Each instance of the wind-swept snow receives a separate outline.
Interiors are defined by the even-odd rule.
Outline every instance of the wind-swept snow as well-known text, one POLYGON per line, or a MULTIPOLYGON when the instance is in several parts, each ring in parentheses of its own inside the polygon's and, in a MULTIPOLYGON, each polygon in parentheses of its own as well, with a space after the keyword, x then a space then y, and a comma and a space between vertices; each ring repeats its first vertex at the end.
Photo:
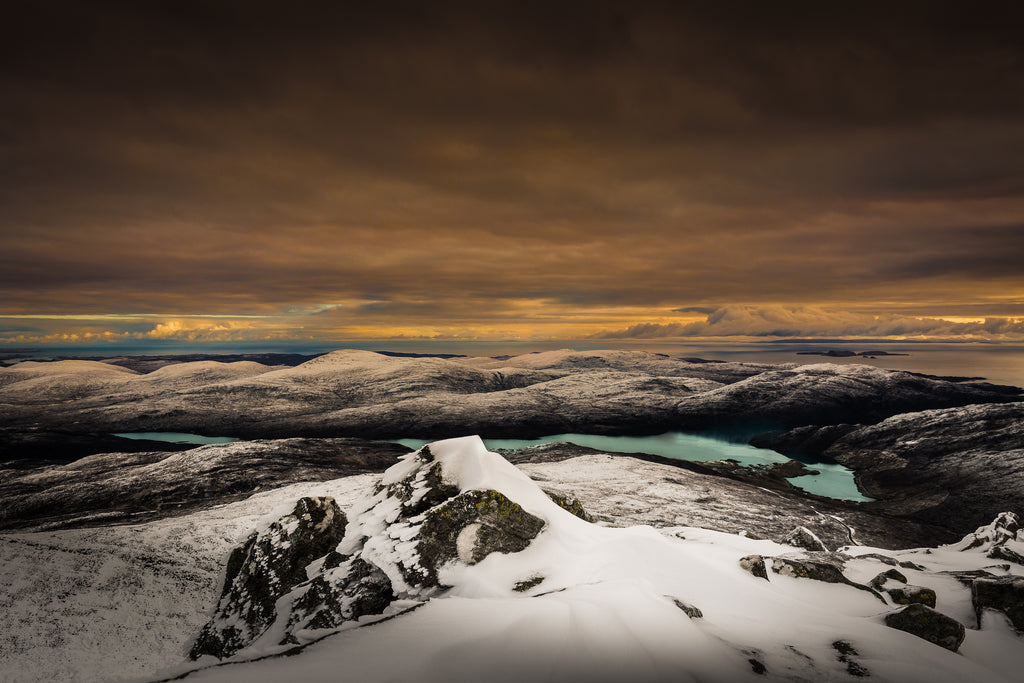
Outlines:
MULTIPOLYGON (((427 682, 552 680, 639 681, 845 680, 857 666, 878 682, 1013 681, 1024 665, 1024 643, 1000 612, 986 609, 979 630, 963 572, 987 571, 994 576, 1024 576, 1024 565, 993 562, 986 545, 967 542, 934 550, 883 551, 862 546, 843 549, 846 555, 828 555, 853 583, 865 584, 894 567, 911 583, 935 589, 938 610, 968 626, 959 654, 883 624, 883 616, 901 607, 857 587, 771 572, 772 557, 815 557, 791 546, 686 526, 612 528, 586 522, 553 503, 525 474, 470 437, 431 444, 431 451, 444 473, 444 481, 463 490, 495 489, 543 520, 544 527, 523 551, 493 552, 474 565, 457 559, 442 566, 438 579, 448 589, 433 593, 421 607, 374 625, 349 623, 293 656, 204 668, 185 678, 198 681, 356 680, 364 682, 405 680, 427 682), (740 559, 753 555, 767 557, 768 580, 744 571, 740 559)), ((412 473, 418 457, 413 453, 381 477, 365 475, 316 484, 296 484, 218 508, 143 525, 0 536, 3 589, 0 604, 13 626, 5 635, 0 677, 12 680, 113 680, 127 675, 150 679, 183 672, 184 654, 214 605, 228 549, 286 512, 301 495, 332 495, 349 516, 351 528, 341 546, 387 532, 388 517, 362 518, 383 512, 381 491, 412 473)), ((1003 543, 1019 543, 1011 523, 1002 522, 1003 543)), ((250 658, 273 650, 256 648, 239 655, 250 658)), ((628 459, 608 461, 628 470, 628 459)))

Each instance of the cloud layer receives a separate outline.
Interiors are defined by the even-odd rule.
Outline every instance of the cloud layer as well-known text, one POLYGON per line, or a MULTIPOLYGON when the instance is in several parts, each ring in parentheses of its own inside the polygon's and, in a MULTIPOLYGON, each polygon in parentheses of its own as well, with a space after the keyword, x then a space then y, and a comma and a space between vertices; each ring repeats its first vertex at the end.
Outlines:
MULTIPOLYGON (((344 3, 304 3, 294 10, 261 2, 97 3, 17 3, 6 12, 0 71, 0 315, 154 314, 141 329, 43 325, 36 332, 5 322, 0 338, 27 339, 55 334, 245 335, 250 334, 586 336, 647 321, 674 329, 680 314, 782 305, 877 316, 894 330, 916 318, 1024 318, 1024 52, 1018 31, 1024 12, 1019 4, 871 3, 620 3, 389 3, 387 10, 344 3), (275 320, 238 328, 158 327, 194 315, 267 315, 275 320), (332 310, 314 322, 293 311, 332 310)), ((716 329, 813 329, 811 322, 761 319, 709 322, 716 329)), ((822 329, 847 329, 840 316, 822 329)))
POLYGON ((600 339, 651 339, 681 337, 768 337, 883 338, 910 339, 921 338, 997 340, 1024 340, 1024 319, 1002 318, 988 318, 983 320, 963 321, 895 315, 872 315, 841 310, 802 306, 728 306, 710 311, 705 320, 683 323, 640 323, 621 330, 599 332, 593 336, 600 339))

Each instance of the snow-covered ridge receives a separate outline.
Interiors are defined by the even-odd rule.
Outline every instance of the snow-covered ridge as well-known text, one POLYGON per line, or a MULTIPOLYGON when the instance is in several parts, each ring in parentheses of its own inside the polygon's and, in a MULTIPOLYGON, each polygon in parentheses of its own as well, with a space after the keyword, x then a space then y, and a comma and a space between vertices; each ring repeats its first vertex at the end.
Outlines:
POLYGON ((470 433, 519 437, 568 432, 692 429, 766 422, 788 425, 873 422, 901 412, 975 403, 1013 401, 1015 396, 983 385, 960 384, 857 365, 805 366, 695 362, 635 351, 549 352, 504 359, 395 358, 364 351, 336 351, 294 367, 276 368, 250 363, 217 364, 209 361, 169 366, 145 375, 90 360, 22 364, 0 370, 0 399, 10 428, 73 429, 77 431, 145 431, 218 432, 251 437, 339 434, 366 437, 438 437, 470 433))
MULTIPOLYGON (((284 555, 294 546, 309 546, 300 529, 331 528, 330 539, 339 533, 332 500, 305 502, 249 539, 218 607, 192 654, 200 657, 185 680, 248 681, 321 678, 337 670, 361 680, 470 681, 485 676, 494 681, 543 679, 664 681, 819 680, 864 674, 881 681, 1010 681, 1024 661, 1024 646, 1009 621, 1013 605, 972 602, 972 587, 982 580, 1014 591, 1024 565, 994 565, 979 543, 890 553, 860 546, 824 554, 766 541, 691 528, 603 528, 572 514, 502 457, 487 452, 476 436, 434 443, 404 458, 348 509, 343 539, 323 556, 308 562, 305 575, 270 602, 276 614, 258 616, 259 630, 238 641, 255 603, 253 576, 269 565, 272 585, 279 585, 284 555), (947 632, 919 631, 920 623, 937 623, 947 632), (214 666, 212 654, 231 658, 231 666, 214 666), (299 655, 280 659, 273 655, 299 651, 299 655)), ((1020 520, 1008 513, 979 533, 1016 543, 1020 520)), ((806 544, 807 533, 792 536, 806 544)))

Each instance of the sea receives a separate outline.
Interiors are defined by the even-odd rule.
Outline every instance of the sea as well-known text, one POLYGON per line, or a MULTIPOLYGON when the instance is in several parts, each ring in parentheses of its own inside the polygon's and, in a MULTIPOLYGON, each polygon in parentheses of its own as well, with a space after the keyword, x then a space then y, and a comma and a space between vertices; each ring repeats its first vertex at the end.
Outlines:
POLYGON ((506 356, 568 348, 579 350, 630 349, 666 354, 675 357, 745 362, 813 364, 817 363, 868 364, 883 368, 950 377, 982 378, 990 383, 1024 387, 1024 344, 923 342, 876 340, 806 340, 798 339, 749 342, 703 342, 656 340, 589 340, 511 341, 366 340, 310 343, 285 342, 242 344, 236 342, 206 343, 155 342, 135 345, 79 346, 51 346, 27 349, 0 347, 0 361, 7 363, 24 360, 50 360, 63 357, 96 358, 136 355, 194 354, 244 354, 277 353, 317 354, 346 348, 416 354, 452 354, 472 356, 506 356), (891 355, 836 357, 803 354, 828 351, 883 352, 891 355))

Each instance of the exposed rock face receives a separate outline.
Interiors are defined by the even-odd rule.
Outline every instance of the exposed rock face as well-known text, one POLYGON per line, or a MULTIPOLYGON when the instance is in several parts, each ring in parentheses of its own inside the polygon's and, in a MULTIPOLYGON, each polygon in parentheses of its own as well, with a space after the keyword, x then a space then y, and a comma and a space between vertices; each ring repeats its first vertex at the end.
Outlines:
MULTIPOLYGON (((263 647, 303 644, 315 638, 316 630, 330 629, 369 615, 384 615, 408 608, 408 601, 421 601, 448 588, 439 574, 448 563, 477 564, 493 553, 515 553, 524 550, 545 526, 544 520, 528 512, 497 489, 465 489, 428 446, 407 455, 385 473, 370 495, 354 507, 349 524, 331 500, 301 499, 295 510, 246 542, 231 555, 223 596, 211 621, 204 628, 191 651, 192 659, 209 654, 223 659, 259 641, 263 647), (402 600, 404 607, 394 608, 395 600, 402 600)), ((512 590, 527 591, 544 580, 542 576, 518 582, 512 590)), ((577 516, 587 517, 580 504, 574 500, 577 516)))
POLYGON ((964 639, 966 631, 964 626, 959 622, 922 604, 912 604, 897 612, 891 613, 884 616, 886 625, 912 634, 954 652, 958 650, 964 639))
POLYGON ((405 577, 420 585, 430 587, 440 586, 437 571, 443 564, 456 558, 467 564, 476 564, 493 552, 518 552, 524 549, 544 526, 544 521, 525 511, 501 493, 493 490, 477 490, 459 494, 428 512, 420 530, 416 549, 419 568, 409 568, 405 577))
POLYGON ((252 535, 243 546, 235 549, 228 560, 224 588, 214 616, 200 634, 190 652, 192 659, 208 654, 223 658, 232 654, 260 636, 278 617, 275 606, 278 599, 307 580, 305 568, 315 559, 324 556, 339 543, 345 532, 346 518, 332 498, 301 498, 290 514, 271 524, 268 529, 252 535))
MULTIPOLYGON (((869 509, 947 528, 959 534, 986 523, 1004 509, 1024 510, 1024 402, 1001 404, 975 405, 897 415, 874 425, 809 427, 758 437, 756 443, 794 454, 809 454, 844 464, 855 471, 859 488, 877 501, 864 506, 869 509)), ((1008 559, 1024 553, 1004 545, 1001 552, 1008 559)))

